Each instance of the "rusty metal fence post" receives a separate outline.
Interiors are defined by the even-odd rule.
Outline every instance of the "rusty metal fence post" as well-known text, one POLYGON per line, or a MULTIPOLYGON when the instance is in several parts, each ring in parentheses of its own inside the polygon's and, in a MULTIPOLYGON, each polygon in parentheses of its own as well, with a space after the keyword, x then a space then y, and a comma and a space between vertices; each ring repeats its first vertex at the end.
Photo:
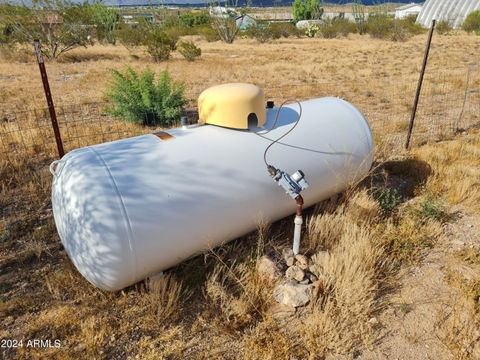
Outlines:
POLYGON ((41 45, 39 40, 34 40, 33 43, 40 72, 42 80, 47 103, 56 142, 58 153, 60 158, 64 156, 64 150, 58 123, 55 109, 54 104, 51 93, 44 61, 43 55, 41 51, 41 45))
POLYGON ((424 77, 429 55, 434 30, 436 24, 436 20, 433 20, 430 29, 426 46, 422 67, 414 101, 413 107, 410 120, 409 125, 405 147, 407 149, 409 148, 413 129, 420 96, 422 88, 424 77))

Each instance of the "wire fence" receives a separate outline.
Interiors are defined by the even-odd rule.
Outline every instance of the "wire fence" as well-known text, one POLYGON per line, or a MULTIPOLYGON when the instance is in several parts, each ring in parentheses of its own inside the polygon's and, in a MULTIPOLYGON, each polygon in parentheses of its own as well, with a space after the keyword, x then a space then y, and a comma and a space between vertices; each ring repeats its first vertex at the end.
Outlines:
MULTIPOLYGON (((392 82, 389 77, 380 77, 376 80, 322 83, 309 83, 287 84, 283 86, 269 86, 269 84, 256 84, 263 88, 268 98, 278 103, 293 99, 305 99, 326 96, 334 96, 344 98, 357 106, 370 122, 377 145, 392 152, 404 147, 416 84, 411 79, 392 82)), ((427 142, 440 140, 473 127, 480 126, 480 65, 476 64, 463 68, 443 73, 427 74, 424 83, 412 138, 412 145, 417 146, 427 142)), ((157 131, 159 127, 145 126, 126 122, 111 116, 107 110, 110 104, 103 102, 77 104, 57 104, 56 108, 59 126, 65 150, 67 152, 76 148, 157 131)), ((48 108, 31 108, 0 111, 0 153, 3 159, 12 160, 23 158, 41 157, 45 159, 54 159, 58 156, 48 108)), ((190 89, 187 94, 189 110, 187 114, 191 122, 196 121, 196 99, 202 89, 190 89)), ((149 115, 145 114, 146 124, 149 115)))

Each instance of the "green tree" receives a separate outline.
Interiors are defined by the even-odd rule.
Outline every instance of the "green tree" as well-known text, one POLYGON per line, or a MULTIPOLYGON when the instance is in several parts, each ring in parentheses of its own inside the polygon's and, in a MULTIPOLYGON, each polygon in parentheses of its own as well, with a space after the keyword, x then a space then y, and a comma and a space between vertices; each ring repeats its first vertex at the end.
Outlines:
POLYGON ((0 8, 0 26, 8 27, 9 31, 9 40, 14 43, 22 43, 31 42, 36 39, 40 40, 42 44, 42 49, 44 56, 50 59, 55 58, 77 47, 91 45, 94 28, 91 22, 90 12, 88 3, 80 4, 76 4, 72 3, 67 0, 43 0, 34 2, 31 7, 23 6, 6 7, 4 6, 0 8))
POLYGON ((120 16, 114 9, 106 7, 103 3, 95 3, 90 6, 91 20, 94 26, 95 26, 97 38, 99 41, 106 42, 110 44, 116 44, 116 31, 118 27, 120 20, 120 16))
POLYGON ((303 20, 320 19, 323 14, 323 8, 321 7, 322 1, 320 0, 294 0, 292 6, 293 14, 295 21, 303 20))

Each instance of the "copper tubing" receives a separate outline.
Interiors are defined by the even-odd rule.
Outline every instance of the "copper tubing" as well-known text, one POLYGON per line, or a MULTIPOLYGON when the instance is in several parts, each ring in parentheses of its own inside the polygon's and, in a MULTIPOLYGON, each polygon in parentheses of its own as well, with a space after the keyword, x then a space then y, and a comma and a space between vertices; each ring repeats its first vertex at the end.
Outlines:
POLYGON ((302 210, 304 202, 303 196, 299 195, 295 198, 296 202, 296 215, 301 217, 302 215, 302 210))

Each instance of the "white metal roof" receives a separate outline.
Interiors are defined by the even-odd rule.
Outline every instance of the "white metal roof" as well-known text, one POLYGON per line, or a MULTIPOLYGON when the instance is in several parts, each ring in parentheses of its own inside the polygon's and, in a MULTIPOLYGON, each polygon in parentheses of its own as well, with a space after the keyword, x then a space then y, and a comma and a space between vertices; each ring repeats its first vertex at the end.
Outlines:
POLYGON ((471 12, 480 8, 480 0, 427 0, 425 3, 419 16, 417 22, 426 27, 430 27, 432 20, 434 19, 438 21, 450 21, 453 27, 457 28, 460 27, 467 15, 471 12))
POLYGON ((399 11, 400 11, 409 9, 413 7, 417 7, 417 6, 421 8, 422 6, 422 4, 412 3, 408 4, 407 4, 399 7, 394 10, 399 11))

